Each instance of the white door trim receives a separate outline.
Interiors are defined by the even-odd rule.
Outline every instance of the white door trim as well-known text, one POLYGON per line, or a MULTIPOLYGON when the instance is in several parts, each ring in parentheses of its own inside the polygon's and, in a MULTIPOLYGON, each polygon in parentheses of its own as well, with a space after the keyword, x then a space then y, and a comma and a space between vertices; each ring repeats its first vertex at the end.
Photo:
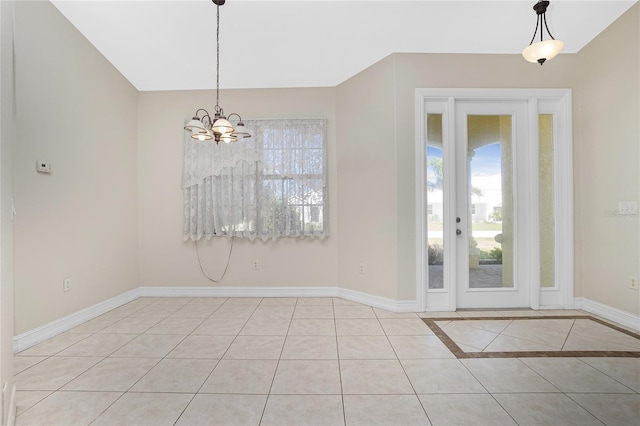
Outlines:
MULTIPOLYGON (((571 113, 572 104, 571 89, 511 89, 417 88, 415 92, 415 115, 416 243, 416 299, 418 308, 424 311, 455 311, 456 305, 455 286, 438 292, 428 292, 426 256, 426 227, 424 222, 426 194, 425 177, 426 163, 425 138, 426 100, 438 101, 446 105, 444 114, 448 116, 454 111, 453 107, 456 100, 527 100, 530 106, 535 102, 535 108, 529 108, 531 123, 537 123, 538 113, 551 113, 555 115, 554 124, 554 177, 555 247, 555 289, 540 289, 539 279, 532 282, 530 288, 530 304, 533 309, 549 307, 572 309, 574 304, 574 252, 572 126, 571 113), (554 111, 549 111, 550 103, 544 101, 551 101, 556 107, 554 111), (430 303, 433 299, 438 299, 437 304, 430 303)), ((444 217, 451 217, 453 199, 447 199, 445 190, 444 207, 444 217)), ((445 262, 444 277, 455 283, 454 264, 448 269, 445 262)), ((453 132, 454 120, 443 119, 443 131, 453 132)), ((445 224, 444 235, 455 235, 455 224, 445 224)), ((537 126, 532 125, 529 131, 533 141, 537 141, 538 133, 537 126)), ((537 173, 538 158, 536 150, 530 173, 537 173)), ((445 173, 444 187, 451 187, 455 182, 452 175, 448 181, 445 173)), ((531 260, 539 265, 539 253, 534 253, 531 260)), ((535 191, 531 196, 532 205, 537 205, 535 191)), ((443 155, 447 160, 453 154, 444 150, 443 155)), ((455 253, 447 253, 448 258, 455 259, 455 253)))

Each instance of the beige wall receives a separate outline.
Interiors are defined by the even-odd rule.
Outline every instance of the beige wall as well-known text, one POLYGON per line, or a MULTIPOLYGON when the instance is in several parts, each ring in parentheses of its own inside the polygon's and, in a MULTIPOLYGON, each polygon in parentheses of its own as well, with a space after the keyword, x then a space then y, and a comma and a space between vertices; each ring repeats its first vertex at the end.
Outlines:
POLYGON ((576 259, 577 279, 581 284, 581 296, 636 314, 640 314, 640 292, 629 289, 629 276, 640 276, 640 216, 607 217, 604 213, 605 209, 616 210, 620 201, 640 201, 640 31, 640 3, 632 8, 579 53, 574 76, 577 96, 574 102, 574 138, 576 205, 576 259))
MULTIPOLYGON (((200 272, 193 241, 184 242, 182 232, 182 214, 183 202, 181 186, 183 157, 184 120, 191 118, 196 109, 202 107, 212 111, 215 104, 215 91, 140 92, 139 115, 139 186, 140 224, 139 245, 141 286, 213 286, 200 272)), ((236 239, 227 275, 217 286, 337 286, 337 256, 338 228, 336 220, 336 174, 335 101, 333 88, 320 89, 273 89, 229 90, 221 91, 220 100, 227 114, 238 111, 244 119, 273 118, 328 118, 328 168, 330 236, 324 239, 281 239, 270 241, 236 239), (260 261, 260 270, 252 270, 253 259, 260 261)), ((211 277, 218 278, 222 274, 228 256, 229 242, 226 238, 215 238, 210 241, 200 240, 199 247, 204 267, 211 277)))
POLYGON ((18 137, 14 155, 15 245, 15 333, 21 333, 138 287, 138 277, 137 92, 91 44, 48 2, 18 2, 15 7, 16 83, 16 132, 18 137), (50 175, 36 173, 36 160, 48 160, 54 165, 50 175), (66 276, 72 279, 73 290, 64 294, 61 283, 66 276))
POLYGON ((0 254, 1 258, 0 269, 0 388, 6 384, 7 393, 4 398, 4 404, 0 411, 0 424, 7 424, 7 419, 11 390, 14 382, 13 377, 13 315, 14 311, 13 300, 13 232, 12 209, 13 183, 12 170, 13 160, 12 156, 14 136, 13 109, 14 102, 13 89, 13 2, 2 1, 0 5, 0 162, 0 254))
POLYGON ((337 136, 338 142, 337 153, 339 193, 338 200, 339 247, 338 280, 342 287, 393 299, 398 299, 396 250, 398 246, 397 185, 396 139, 394 132, 395 120, 394 58, 387 57, 337 87, 337 136), (359 272, 360 264, 364 264, 365 274, 359 272))

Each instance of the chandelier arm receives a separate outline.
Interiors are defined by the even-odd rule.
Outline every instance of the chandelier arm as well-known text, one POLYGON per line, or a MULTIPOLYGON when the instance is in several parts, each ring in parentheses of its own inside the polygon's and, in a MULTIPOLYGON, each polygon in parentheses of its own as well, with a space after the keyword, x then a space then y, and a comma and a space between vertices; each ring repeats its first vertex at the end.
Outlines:
POLYGON ((196 109, 195 116, 199 117, 198 114, 201 110, 202 111, 206 114, 203 115, 203 119, 205 116, 209 116, 209 114, 207 110, 203 108, 199 108, 197 111, 196 109))
POLYGON ((533 36, 529 44, 529 45, 533 44, 533 42, 535 39, 536 35, 538 31, 539 25, 541 18, 540 20, 540 15, 537 15, 536 20, 536 28, 535 28, 533 36))
POLYGON ((239 121, 241 122, 242 120, 241 116, 237 113, 232 113, 227 116, 227 119, 230 119, 232 115, 233 116, 237 116, 239 121))
POLYGON ((202 108, 200 108, 196 111, 195 116, 199 118, 202 123, 206 125, 205 119, 207 119, 209 127, 210 126, 211 126, 213 122, 209 113, 206 109, 202 108), (205 113, 202 117, 198 116, 198 114, 201 110, 202 111, 205 113))
POLYGON ((551 39, 555 40, 555 39, 552 34, 551 34, 547 25, 546 16, 546 14, 543 14, 544 21, 544 25, 548 34, 549 35, 551 39))

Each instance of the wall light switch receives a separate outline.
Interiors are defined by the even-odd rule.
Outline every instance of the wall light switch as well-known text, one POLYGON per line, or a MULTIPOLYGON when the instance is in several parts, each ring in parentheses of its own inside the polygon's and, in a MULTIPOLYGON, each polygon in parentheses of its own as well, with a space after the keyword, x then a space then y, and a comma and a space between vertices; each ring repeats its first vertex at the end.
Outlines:
POLYGON ((46 161, 38 160, 37 163, 36 168, 37 172, 42 173, 51 173, 52 171, 52 166, 50 162, 46 161))

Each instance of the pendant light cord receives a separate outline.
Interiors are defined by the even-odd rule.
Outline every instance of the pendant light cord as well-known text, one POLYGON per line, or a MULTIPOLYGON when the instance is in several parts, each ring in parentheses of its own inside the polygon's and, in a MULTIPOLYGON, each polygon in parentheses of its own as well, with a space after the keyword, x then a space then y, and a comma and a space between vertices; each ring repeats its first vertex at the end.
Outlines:
POLYGON ((231 239, 231 243, 227 260, 224 270, 220 278, 216 279, 211 278, 206 272, 202 264, 198 248, 198 240, 195 241, 195 245, 197 257, 200 269, 203 275, 211 282, 218 283, 223 280, 225 276, 230 263, 230 259, 232 254, 233 248, 233 243, 235 238, 232 235, 231 239))

